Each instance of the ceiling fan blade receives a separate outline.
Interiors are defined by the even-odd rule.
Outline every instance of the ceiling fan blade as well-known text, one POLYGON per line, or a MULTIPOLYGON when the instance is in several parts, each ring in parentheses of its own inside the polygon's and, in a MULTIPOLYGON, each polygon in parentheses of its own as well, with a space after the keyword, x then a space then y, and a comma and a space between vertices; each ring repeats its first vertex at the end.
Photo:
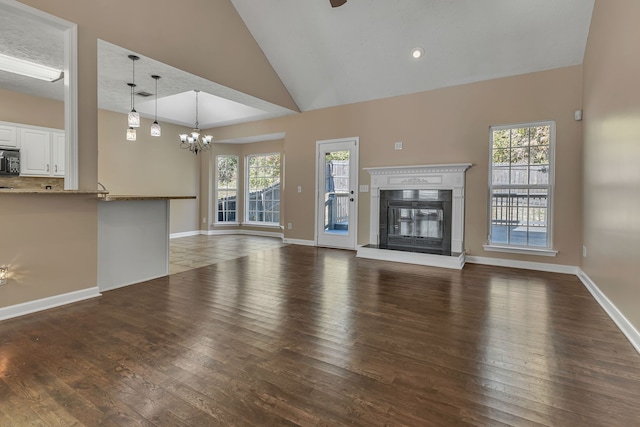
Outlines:
POLYGON ((347 0, 330 0, 331 6, 335 8, 341 6, 346 3, 347 0))

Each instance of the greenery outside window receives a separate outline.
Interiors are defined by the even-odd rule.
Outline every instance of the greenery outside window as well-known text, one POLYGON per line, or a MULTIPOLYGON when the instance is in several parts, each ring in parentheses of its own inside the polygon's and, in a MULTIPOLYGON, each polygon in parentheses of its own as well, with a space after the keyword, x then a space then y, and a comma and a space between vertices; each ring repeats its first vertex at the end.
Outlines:
POLYGON ((488 245, 484 245, 486 250, 497 250, 554 256, 556 252, 552 250, 552 216, 555 128, 555 122, 540 122, 527 124, 504 126, 495 126, 490 128, 491 157, 489 167, 489 193, 490 205, 488 245))
POLYGON ((215 194, 216 205, 215 214, 217 223, 237 223, 237 208, 238 186, 238 157, 229 155, 218 155, 216 158, 216 183, 215 187, 216 195, 215 194))
POLYGON ((269 154, 249 155, 246 159, 246 211, 246 221, 249 223, 256 223, 270 225, 279 225, 280 221, 280 188, 281 160, 279 152, 269 154))

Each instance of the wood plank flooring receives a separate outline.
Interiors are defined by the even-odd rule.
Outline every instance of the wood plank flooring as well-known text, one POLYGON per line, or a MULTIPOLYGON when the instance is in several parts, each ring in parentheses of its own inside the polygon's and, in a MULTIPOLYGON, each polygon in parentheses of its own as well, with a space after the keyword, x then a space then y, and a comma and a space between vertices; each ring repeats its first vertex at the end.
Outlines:
POLYGON ((104 293, 102 297, 0 323, 0 426, 64 425, 89 426, 264 426, 287 425, 318 426, 358 425, 363 426, 531 426, 640 426, 640 356, 574 276, 471 265, 461 271, 397 264, 355 258, 353 252, 297 246, 284 246, 104 293))

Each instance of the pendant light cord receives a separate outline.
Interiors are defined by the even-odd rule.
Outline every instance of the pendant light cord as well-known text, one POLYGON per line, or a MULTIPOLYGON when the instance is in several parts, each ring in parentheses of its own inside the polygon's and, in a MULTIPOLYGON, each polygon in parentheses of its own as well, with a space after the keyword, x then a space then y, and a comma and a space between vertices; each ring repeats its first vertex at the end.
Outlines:
POLYGON ((158 89, 157 91, 158 85, 158 76, 154 76, 155 82, 155 108, 154 119, 156 123, 157 121, 157 107, 158 89))
POLYGON ((196 129, 199 129, 198 114, 198 95, 199 91, 197 89, 196 92, 196 120, 195 125, 196 129))

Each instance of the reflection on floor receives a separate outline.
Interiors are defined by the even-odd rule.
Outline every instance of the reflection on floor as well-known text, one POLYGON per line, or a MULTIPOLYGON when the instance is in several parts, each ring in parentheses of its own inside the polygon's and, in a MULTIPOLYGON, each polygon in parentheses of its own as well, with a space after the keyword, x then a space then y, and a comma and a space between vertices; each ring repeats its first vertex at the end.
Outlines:
POLYGON ((251 254, 284 246, 280 238, 240 235, 222 235, 212 236, 199 235, 170 239, 170 275, 232 259, 243 257, 251 254))

